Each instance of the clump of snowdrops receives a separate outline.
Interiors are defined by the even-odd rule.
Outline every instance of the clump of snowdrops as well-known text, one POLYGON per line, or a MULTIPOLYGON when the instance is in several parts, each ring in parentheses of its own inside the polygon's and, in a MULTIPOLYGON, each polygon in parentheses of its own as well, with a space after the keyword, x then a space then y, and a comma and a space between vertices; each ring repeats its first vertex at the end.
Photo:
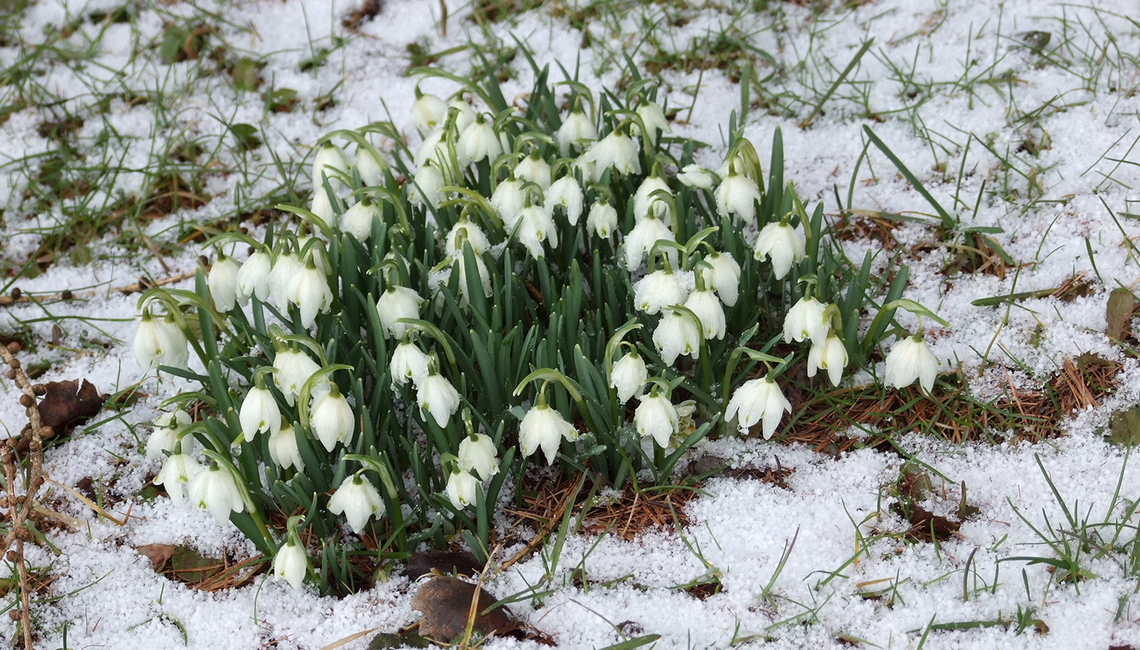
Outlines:
MULTIPOLYGON (((713 170, 694 163, 695 141, 674 137, 653 83, 630 70, 626 90, 596 95, 577 81, 548 85, 547 70, 536 68, 532 93, 509 104, 490 75, 479 83, 425 69, 457 85, 450 99, 417 92, 412 119, 421 141, 408 147, 390 122, 331 132, 318 143, 311 165, 313 189, 309 206, 280 206, 297 219, 270 227, 260 239, 229 231, 207 242, 214 261, 191 291, 155 289, 142 296, 135 350, 141 365, 198 382, 200 390, 171 397, 146 451, 165 460, 157 479, 176 503, 186 501, 234 524, 273 560, 273 573, 299 588, 307 579, 323 593, 350 591, 368 583, 364 570, 426 542, 442 546, 459 534, 478 556, 486 553, 495 506, 505 484, 516 485, 528 467, 550 465, 618 486, 632 478, 665 484, 685 451, 708 435, 775 434, 794 408, 781 389, 782 373, 806 358, 806 375, 837 386, 850 369, 866 365, 898 307, 928 313, 901 297, 907 274, 902 267, 889 285, 871 275, 871 256, 852 266, 827 236, 822 204, 809 209, 784 180, 779 132, 764 176, 759 155, 731 120, 726 161, 713 170), (195 401, 206 406, 198 423, 181 411, 195 401), (187 369, 191 348, 201 364, 199 371, 187 369)), ((902 339, 886 364, 889 383, 930 385, 938 364, 919 335, 902 339)))

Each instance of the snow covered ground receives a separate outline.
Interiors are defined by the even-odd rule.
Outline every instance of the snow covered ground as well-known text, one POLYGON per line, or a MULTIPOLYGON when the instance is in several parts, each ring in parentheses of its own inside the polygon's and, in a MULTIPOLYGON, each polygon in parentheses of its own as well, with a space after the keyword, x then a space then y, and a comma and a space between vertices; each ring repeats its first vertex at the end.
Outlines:
MULTIPOLYGON (((746 132, 764 158, 776 126, 783 130, 786 172, 801 196, 850 209, 917 216, 894 231, 897 243, 913 249, 908 295, 952 323, 928 337, 944 368, 960 368, 980 398, 1041 385, 1070 360, 1089 352, 1124 364, 1114 392, 1063 422, 1065 436, 1034 444, 1010 438, 1006 444, 958 444, 904 434, 898 446, 924 464, 932 486, 921 506, 943 516, 957 511, 961 482, 978 513, 938 544, 903 540, 908 525, 891 507, 905 455, 864 448, 833 457, 800 446, 739 440, 710 441, 700 449, 740 467, 795 468, 784 487, 746 478, 712 477, 686 509, 690 521, 681 533, 648 530, 637 538, 569 536, 549 596, 512 603, 511 611, 563 648, 602 647, 645 635, 660 635, 656 647, 1091 648, 1140 647, 1140 561, 1130 504, 1140 497, 1140 467, 1104 440, 1111 416, 1140 402, 1140 375, 1135 358, 1105 334, 1108 293, 1140 282, 1135 236, 1140 168, 1140 28, 1133 3, 945 2, 894 0, 804 7, 783 3, 610 2, 506 6, 508 19, 484 23, 469 4, 448 1, 445 36, 438 2, 390 0, 353 32, 341 24, 360 4, 291 0, 219 4, 127 3, 128 20, 117 22, 118 1, 37 1, 10 16, 1 46, 0 267, 22 264, 45 237, 78 230, 75 214, 98 215, 147 190, 157 160, 175 144, 195 143, 212 163, 201 175, 206 203, 153 219, 127 220, 32 278, 0 278, 0 286, 35 296, 74 292, 76 300, 0 305, 0 337, 16 331, 37 344, 24 361, 48 363, 40 382, 84 377, 109 394, 135 386, 145 395, 134 408, 108 412, 46 455, 50 479, 71 487, 89 476, 115 496, 117 517, 134 501, 126 526, 113 524, 50 483, 45 501, 79 522, 47 534, 58 551, 29 546, 28 560, 55 578, 33 611, 40 648, 324 648, 363 631, 393 632, 414 620, 409 581, 397 576, 366 592, 335 601, 260 576, 240 587, 206 594, 158 575, 135 547, 159 543, 188 545, 206 554, 255 552, 233 527, 163 499, 134 498, 159 466, 139 453, 159 401, 185 387, 178 381, 143 376, 130 349, 136 297, 112 291, 144 277, 159 279, 194 270, 199 250, 170 246, 192 226, 240 214, 307 173, 301 163, 320 134, 389 117, 415 141, 409 113, 417 78, 403 76, 414 54, 443 53, 437 65, 466 73, 468 40, 503 47, 524 42, 540 63, 557 62, 597 89, 617 82, 623 50, 639 61, 660 63, 676 132, 709 143, 705 163, 719 166, 729 112, 741 109, 741 87, 730 79, 751 56, 756 74, 746 132), (935 210, 876 147, 865 148, 867 125, 965 228, 980 227, 1016 262, 1002 274, 945 272, 966 235, 938 242, 935 210), (1042 538, 1077 544, 1066 506, 1094 545, 1079 550, 1080 582, 1062 582, 1062 570, 1026 558, 1060 559, 1042 538), (79 153, 63 164, 95 187, 79 193, 42 176, 62 137, 79 153), (1079 275, 1092 290, 1074 299, 1037 297, 975 307, 975 299, 1051 289, 1079 275), (221 43, 228 61, 250 58, 263 82, 251 93, 206 54, 221 43), (194 33, 207 34, 201 58, 163 63, 162 43, 190 48, 194 33), (677 587, 715 576, 724 589, 702 600, 677 587), (265 144, 242 151, 230 127, 252 124, 265 144), (727 70, 685 65, 685 54, 711 60, 713 50, 730 59, 727 70), (875 39, 848 75, 841 75, 866 39, 875 39), (274 112, 270 103, 295 100, 293 112, 274 112), (584 570, 586 585, 575 587, 574 569, 584 570), (122 241, 147 241, 135 254, 122 241)), ((542 552, 491 575, 485 587, 499 597, 525 590, 548 571, 542 552)), ((0 382, 0 428, 15 435, 25 420, 11 381, 0 382)), ((519 58, 506 96, 529 89, 530 71, 519 58)), ((491 639, 486 648, 539 647, 537 641, 491 639)), ((455 88, 432 78, 421 86, 443 96, 455 88)), ((0 641, 12 644, 16 625, 4 620, 0 641)), ((880 243, 851 241, 852 258, 880 243)), ((367 648, 370 634, 339 647, 367 648)))

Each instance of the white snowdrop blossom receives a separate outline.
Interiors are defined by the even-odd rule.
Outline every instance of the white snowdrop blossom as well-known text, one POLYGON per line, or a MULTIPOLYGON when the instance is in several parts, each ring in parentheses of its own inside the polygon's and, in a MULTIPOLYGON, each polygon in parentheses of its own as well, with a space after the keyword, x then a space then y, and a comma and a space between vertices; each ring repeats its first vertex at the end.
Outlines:
POLYGON ((147 441, 145 458, 150 459, 163 458, 166 453, 173 453, 177 451, 182 432, 191 424, 191 419, 188 413, 180 409, 171 412, 162 414, 154 420, 154 429, 147 441))
POLYGON ((253 442, 257 433, 268 432, 272 435, 280 429, 281 415, 278 404, 271 392, 266 388, 254 386, 250 388, 240 408, 239 415, 239 420, 244 437, 247 442, 253 442))
POLYGON ((406 287, 390 285, 377 301, 377 311, 382 328, 386 335, 400 340, 411 326, 406 323, 398 322, 402 319, 415 319, 419 317, 419 311, 424 300, 415 290, 406 287))
POLYGON ((498 451, 492 439, 483 433, 465 437, 460 443, 458 449, 458 461, 461 469, 478 475, 485 483, 499 472, 499 461, 497 457, 498 451))
POLYGON ((564 157, 569 155, 571 146, 580 147, 585 143, 595 141, 598 135, 597 130, 592 120, 583 111, 574 111, 568 115, 559 128, 555 137, 559 147, 560 155, 564 157))
POLYGON ((455 109, 457 113, 455 121, 456 132, 461 133, 477 119, 477 115, 471 104, 464 100, 460 99, 453 99, 448 106, 448 112, 450 113, 451 109, 455 109))
POLYGON ((302 588, 305 575, 308 569, 308 558, 303 548, 291 539, 281 545, 273 560, 272 571, 275 580, 285 579, 294 589, 298 590, 302 588))
POLYGON ((457 469, 450 474, 446 486, 446 493, 451 504, 457 509, 461 510, 476 501, 478 480, 470 473, 462 469, 457 469))
POLYGON ((551 169, 549 164, 536 153, 533 153, 520 161, 513 171, 514 176, 520 179, 532 182, 536 184, 544 191, 551 185, 551 169))
POLYGON ((679 355, 688 355, 695 359, 699 358, 702 335, 700 325, 688 314, 682 311, 668 309, 655 329, 652 338, 655 346, 666 365, 673 366, 676 359, 679 355))
POLYGON ((498 135, 495 131, 493 123, 484 119, 484 115, 478 115, 475 120, 460 132, 456 147, 459 164, 463 166, 486 159, 493 162, 502 152, 502 148, 498 135))
MULTIPOLYGON (((601 201, 597 201, 592 205, 588 215, 586 225, 588 230, 595 232, 599 238, 607 239, 616 230, 618 217, 616 209, 607 202, 601 201)), ((644 255, 644 250, 642 250, 642 255, 644 255)))
POLYGON ((355 430, 355 418, 352 409, 347 400, 340 392, 336 384, 331 384, 330 390, 314 400, 310 409, 310 422, 312 429, 327 451, 331 452, 338 442, 349 446, 355 430))
POLYGON ((667 397, 653 390, 648 396, 642 397, 634 415, 634 422, 635 428, 641 437, 652 437, 657 445, 662 448, 668 448, 671 437, 678 431, 679 421, 677 410, 667 397))
POLYGON ((592 144, 583 156, 586 162, 593 163, 593 182, 600 182, 605 170, 612 168, 620 175, 641 174, 641 169, 637 145, 629 136, 615 130, 604 138, 592 144))
POLYGON ((279 467, 283 469, 293 467, 299 472, 304 471, 304 464, 299 451, 294 428, 286 422, 281 422, 277 431, 271 433, 268 442, 268 448, 271 460, 279 467))
POLYGON ((329 499, 328 504, 328 510, 334 514, 343 514, 354 533, 359 534, 372 516, 383 516, 385 509, 382 499, 376 489, 369 480, 356 475, 346 478, 329 499))
POLYGON ((302 327, 308 328, 313 326, 317 312, 326 313, 332 308, 333 295, 326 277, 324 270, 310 262, 298 269, 290 285, 288 298, 291 303, 297 305, 300 311, 302 327))
POLYGON ((416 205, 429 204, 432 208, 437 207, 443 196, 441 189, 446 184, 439 168, 428 160, 424 165, 419 168, 414 177, 414 187, 409 187, 409 200, 416 205))
POLYGON ((300 267, 300 263, 296 253, 279 254, 272 264, 269 280, 269 297, 276 308, 283 312, 287 312, 289 303, 288 296, 291 283, 300 267))
POLYGON ((548 465, 552 465, 562 440, 573 441, 577 440, 578 432, 557 410, 550 408, 541 398, 539 403, 531 408, 521 421, 519 433, 520 452, 528 458, 541 446, 548 465))
POLYGON ((498 185, 492 193, 489 201, 504 224, 505 228, 508 232, 513 229, 519 218, 519 214, 525 205, 526 201, 526 193, 523 189, 523 181, 512 176, 498 185))
POLYGON ((648 142, 652 145, 656 144, 658 137, 658 132, 665 133, 671 133, 671 128, 662 107, 654 102, 645 101, 636 108, 636 113, 641 119, 645 127, 648 142))
POLYGON ((239 297, 237 283, 237 279, 241 268, 237 262, 230 257, 219 254, 211 268, 207 277, 209 292, 214 301, 216 308, 222 312, 227 312, 233 309, 239 297))
POLYGON ((223 470, 215 465, 196 474, 190 482, 189 491, 190 501, 199 509, 208 511, 221 524, 228 522, 231 512, 241 513, 245 507, 238 488, 233 477, 229 471, 223 470))
POLYGON ((417 387, 428 374, 429 358, 415 343, 404 341, 398 345, 393 353, 389 366, 393 384, 403 386, 410 380, 417 387))
POLYGON ((133 342, 133 349, 137 364, 145 371, 156 369, 160 365, 183 368, 187 366, 189 359, 188 342, 185 335, 171 317, 162 318, 152 317, 148 310, 144 312, 136 330, 133 342))
POLYGON ((660 198, 660 195, 653 195, 657 192, 663 192, 672 197, 672 192, 665 180, 656 176, 649 176, 643 180, 635 193, 633 200, 635 219, 640 221, 652 212, 653 217, 664 220, 671 218, 671 211, 668 203, 660 198))
MULTIPOLYGON (((469 304, 466 260, 464 256, 457 256, 455 262, 452 266, 453 272, 460 273, 459 291, 461 306, 466 308, 469 304)), ((483 289, 484 297, 490 297, 492 293, 492 289, 490 281, 490 275, 485 263, 480 256, 475 257, 476 272, 480 285, 483 289)))
POLYGON ((324 178, 328 180, 329 185, 334 191, 345 185, 340 174, 349 174, 352 165, 345 153, 337 146, 327 141, 318 150, 314 158, 311 169, 314 194, 324 194, 324 178))
POLYGON ((373 220, 381 217, 382 213, 378 205, 368 197, 364 197, 341 215, 339 225, 340 231, 348 233, 362 243, 367 241, 371 234, 373 220))
POLYGON ((617 393, 619 403, 623 404, 642 390, 648 377, 647 366, 641 356, 632 350, 612 365, 610 379, 610 385, 617 393))
POLYGON ((676 177, 677 181, 689 188, 702 189, 707 190, 712 189, 716 181, 715 177, 711 171, 697 164, 689 164, 680 170, 676 177))
POLYGON ((489 240, 481 227, 462 215, 448 233, 445 239, 445 248, 447 256, 462 256, 462 244, 463 240, 469 243, 473 252, 478 256, 490 248, 489 240))
POLYGON ((755 216, 756 204, 762 200, 758 187, 752 180, 742 174, 735 173, 734 168, 715 190, 714 197, 719 215, 726 217, 735 215, 737 219, 747 224, 755 224, 755 216))
POLYGON ((848 354, 842 341, 835 334, 829 334, 822 345, 814 342, 808 355, 807 370, 807 377, 814 377, 819 369, 827 370, 829 379, 833 386, 838 386, 844 369, 848 362, 848 354))
POLYGON ((277 352, 273 364, 275 369, 274 380, 289 406, 293 406, 295 400, 300 394, 301 389, 311 376, 319 370, 320 366, 304 353, 299 351, 287 349, 277 352))
MULTIPOLYGON (((662 239, 675 242, 675 234, 661 221, 650 216, 638 222, 625 237, 624 244, 624 252, 627 271, 633 272, 640 266, 646 255, 653 247, 657 241, 662 239)), ((666 252, 671 264, 676 264, 676 251, 669 247, 666 252)))
POLYGON ((750 380, 741 385, 730 399, 726 412, 726 421, 737 416, 739 431, 745 435, 754 424, 763 420, 762 430, 765 439, 771 438, 785 411, 791 413, 791 404, 783 395, 778 385, 768 377, 750 380))
POLYGON ((551 184, 545 193, 545 206, 552 211, 555 206, 560 206, 564 209, 567 220, 570 225, 577 225, 583 211, 584 201, 584 195, 574 176, 568 174, 551 184))
POLYGON ((333 223, 336 216, 336 211, 333 203, 334 199, 330 197, 323 187, 319 187, 314 190, 310 204, 310 211, 327 224, 333 223))
POLYGON ((421 169, 430 163, 438 168, 449 165, 449 153, 447 145, 443 138, 445 134, 442 127, 438 127, 426 135, 413 156, 413 162, 416 169, 421 169))
POLYGON ((889 387, 902 388, 918 381, 923 391, 929 393, 932 389, 940 362, 930 349, 920 333, 903 338, 895 343, 887 357, 884 380, 889 387))
POLYGON ((384 175, 387 165, 383 159, 378 157, 376 152, 369 147, 359 146, 356 151, 354 158, 354 163, 363 184, 367 186, 379 186, 383 184, 384 180, 384 175))
POLYGON ((175 507, 180 507, 185 497, 185 487, 203 469, 189 454, 173 454, 167 458, 158 474, 154 479, 154 483, 163 486, 175 507))
POLYGON ((237 276, 237 296, 244 303, 248 301, 251 296, 256 296, 261 301, 266 301, 270 295, 271 258, 269 254, 259 250, 250 255, 242 265, 237 276))
POLYGON ((805 296, 795 303, 788 311, 785 316, 783 331, 783 337, 786 344, 794 341, 801 342, 808 338, 817 345, 825 343, 830 332, 830 326, 826 319, 826 306, 813 297, 805 296))
POLYGON ((530 255, 536 259, 544 257, 543 242, 547 242, 552 249, 558 247, 558 233, 550 214, 546 209, 536 206, 529 206, 522 209, 519 215, 517 229, 517 237, 527 250, 530 255))
POLYGON ((714 289, 724 304, 729 307, 734 306, 738 299, 739 280, 741 273, 741 268, 730 253, 714 253, 704 259, 710 264, 711 269, 704 269, 703 280, 714 289))
POLYGON ((413 124, 422 137, 429 133, 444 122, 447 116, 448 105, 440 98, 432 94, 423 93, 418 95, 412 106, 412 120, 413 124))
POLYGON ((697 290, 690 294, 684 305, 696 315, 700 321, 703 335, 706 340, 717 339, 723 339, 726 332, 726 321, 724 312, 720 301, 712 290, 707 288, 702 290, 697 290))
POLYGON ((782 279, 788 274, 793 264, 798 262, 806 256, 806 242, 798 230, 785 222, 775 222, 767 224, 759 233, 754 244, 754 258, 760 261, 770 257, 772 262, 774 275, 777 280, 782 279))
POLYGON ((420 417, 426 419, 429 413, 434 420, 441 428, 445 428, 451 417, 457 410, 460 404, 460 396, 452 384, 444 376, 429 371, 428 375, 417 385, 417 401, 420 411, 420 417))
POLYGON ((663 308, 684 303, 688 294, 681 281, 681 275, 666 269, 660 269, 643 277, 635 286, 634 303, 639 310, 652 315, 660 312, 663 308))

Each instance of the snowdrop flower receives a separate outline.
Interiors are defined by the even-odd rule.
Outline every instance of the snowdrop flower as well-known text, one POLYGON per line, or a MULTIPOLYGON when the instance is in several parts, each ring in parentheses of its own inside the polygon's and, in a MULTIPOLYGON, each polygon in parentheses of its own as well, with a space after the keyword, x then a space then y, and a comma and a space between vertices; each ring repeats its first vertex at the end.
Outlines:
POLYGON ((333 296, 323 269, 318 268, 311 260, 305 266, 297 271, 289 290, 289 301, 299 307, 303 327, 308 328, 312 326, 318 312, 327 313, 331 307, 333 296))
POLYGON ((634 426, 641 437, 652 437, 660 448, 667 448, 671 438, 678 430, 679 422, 677 410, 667 397, 654 390, 649 396, 642 397, 634 415, 634 426))
POLYGON ((429 357, 416 345, 409 341, 405 340, 396 347, 389 365, 393 384, 403 386, 410 380, 417 387, 428 374, 429 357))
POLYGON ((237 283, 237 278, 240 271, 240 265, 230 257, 219 252, 217 259, 211 267, 207 279, 210 294, 214 301, 216 308, 222 312, 227 312, 233 309, 238 298, 237 283))
POLYGON ((498 184, 492 194, 489 201, 504 224, 505 229, 509 232, 513 229, 526 202, 526 193, 523 189, 523 182, 512 176, 498 184))
MULTIPOLYGON (((458 256, 452 267, 453 271, 460 273, 459 292, 461 304, 465 309, 469 304, 468 289, 466 264, 466 260, 464 256, 458 256)), ((482 286, 485 297, 490 297, 492 293, 489 272, 481 256, 475 256, 476 272, 481 286, 482 286)))
POLYGON ((457 133, 462 133, 477 119, 477 115, 471 104, 462 99, 454 99, 449 103, 448 108, 449 114, 452 109, 456 110, 455 127, 457 133))
POLYGON ((716 179, 711 171, 699 165, 693 164, 689 164, 680 170, 676 177, 679 182, 687 187, 691 188, 708 190, 713 188, 716 179))
POLYGON ((323 187, 319 187, 314 189, 310 206, 310 211, 326 224, 331 224, 335 222, 336 214, 336 209, 333 203, 334 200, 339 202, 339 200, 330 197, 323 187))
POLYGON ((318 149, 312 164, 312 185, 314 189, 314 194, 324 194, 324 179, 327 178, 329 185, 334 191, 345 185, 340 174, 348 174, 351 168, 351 164, 343 151, 337 146, 327 141, 318 149))
POLYGON ((355 429, 355 417, 350 405, 340 392, 338 387, 335 383, 330 385, 329 391, 314 400, 310 409, 310 421, 313 431, 326 449, 330 453, 338 442, 349 445, 355 429))
POLYGON ((367 241, 371 234, 373 220, 381 217, 382 213, 378 205, 368 197, 364 197, 341 215, 339 223, 340 230, 351 235, 363 243, 367 241))
POLYGON ((176 507, 181 507, 185 495, 184 488, 203 468, 188 454, 173 454, 167 458, 160 471, 154 480, 155 484, 162 485, 170 497, 172 504, 176 507))
MULTIPOLYGON (((564 209, 567 220, 570 225, 576 225, 583 211, 584 195, 574 176, 567 174, 550 185, 545 192, 545 206, 552 211, 555 206, 560 206, 564 209)), ((616 222, 616 210, 615 212, 615 224, 616 222)))
POLYGON ((305 575, 308 569, 308 558, 302 546, 290 537, 279 549, 273 560, 272 571, 275 580, 285 579, 294 589, 298 590, 302 588, 305 575))
POLYGON ((551 408, 546 404, 544 396, 540 395, 538 403, 527 412, 520 424, 519 436, 520 452, 528 458, 541 446, 549 466, 553 463, 562 439, 575 442, 579 432, 556 410, 551 408))
POLYGON ((458 460, 459 466, 463 471, 477 474, 484 482, 488 481, 499 472, 499 462, 497 457, 498 451, 493 441, 489 436, 482 434, 473 434, 464 438, 460 443, 458 449, 458 460))
POLYGON ((441 190, 445 183, 442 173, 430 159, 420 167, 414 177, 414 186, 409 188, 409 200, 416 205, 422 205, 427 204, 434 208, 438 206, 443 197, 441 190))
POLYGON ((809 339, 817 345, 823 344, 827 339, 830 329, 826 316, 826 306, 811 296, 805 296, 795 303, 786 313, 783 330, 784 342, 789 343, 794 340, 800 342, 809 339))
POLYGON ((634 303, 637 308, 647 314, 656 314, 666 307, 683 304, 687 296, 687 292, 682 285, 680 275, 667 269, 662 269, 646 275, 635 285, 634 303))
POLYGON ((671 217, 670 205, 653 193, 662 191, 672 197, 672 192, 665 180, 657 176, 650 176, 642 181, 635 194, 633 199, 635 219, 640 221, 652 212, 653 216, 663 220, 671 217))
POLYGON ((544 257, 543 241, 548 242, 552 249, 558 247, 558 233, 550 214, 543 208, 536 206, 527 206, 519 214, 517 232, 518 239, 527 249, 530 255, 536 259, 544 257))
POLYGON ((641 119, 645 127, 647 138, 650 145, 656 144, 658 137, 658 132, 665 133, 672 132, 668 121, 661 106, 653 102, 645 101, 637 107, 636 112, 641 119))
POLYGON ((463 241, 469 243, 473 251, 477 256, 490 248, 489 240, 481 227, 468 219, 464 214, 459 219, 448 233, 445 239, 445 248, 447 256, 461 256, 463 251, 462 246, 463 241))
POLYGON ((770 256, 772 261, 774 275, 777 280, 782 279, 787 275, 793 264, 803 259, 806 254, 806 244, 802 235, 794 227, 782 221, 767 224, 759 233, 754 244, 754 256, 757 260, 761 261, 770 256))
POLYGON ((372 516, 383 516, 385 509, 382 499, 376 489, 370 481, 358 475, 354 475, 346 478, 330 498, 328 504, 328 510, 334 514, 343 514, 354 533, 359 534, 372 516))
POLYGON ((624 404, 633 396, 641 391, 648 377, 647 367, 643 359, 635 350, 631 350, 615 363, 611 369, 610 386, 615 389, 620 403, 624 404))
POLYGON ((412 120, 415 127, 422 137, 429 133, 438 126, 443 123, 447 116, 448 105, 440 98, 432 94, 420 93, 417 87, 415 100, 412 107, 412 120))
POLYGON ((841 340, 835 334, 829 334, 822 345, 813 343, 808 357, 807 374, 809 378, 814 377, 818 369, 827 370, 829 379, 834 386, 838 386, 842 377, 842 373, 848 362, 848 357, 846 349, 841 340))
POLYGON ((457 156, 461 167, 473 162, 478 162, 485 159, 492 162, 503 152, 501 144, 492 122, 486 120, 481 113, 466 128, 461 131, 456 144, 457 156))
POLYGON ((270 295, 271 258, 269 254, 259 250, 250 255, 242 265, 237 276, 237 295, 244 305, 254 294, 261 301, 266 301, 270 295))
POLYGON ((700 321, 704 338, 708 340, 715 338, 719 340, 724 338, 726 330, 725 315, 720 301, 711 289, 698 289, 690 294, 684 305, 696 315, 700 321))
POLYGON ((291 283, 300 267, 300 263, 296 254, 292 253, 280 254, 273 262, 269 278, 269 296, 277 309, 282 312, 287 312, 289 303, 288 296, 291 283))
POLYGON ((584 112, 576 110, 568 115, 559 128, 555 137, 559 147, 560 155, 564 157, 568 156, 571 146, 579 147, 586 142, 594 142, 597 138, 597 130, 590 118, 584 112))
POLYGON ((293 467, 299 472, 304 471, 304 465, 299 451, 294 428, 281 418, 278 430, 271 433, 268 442, 268 448, 271 460, 282 469, 293 467))
POLYGON ((166 452, 173 453, 177 451, 182 432, 191 424, 191 417, 184 411, 179 409, 169 413, 164 413, 155 419, 153 431, 147 442, 145 455, 147 459, 163 458, 166 452))
POLYGON ((762 200, 757 184, 745 175, 737 173, 734 165, 714 193, 714 197, 719 215, 726 217, 734 214, 736 218, 748 224, 753 224, 755 220, 755 205, 762 200))
POLYGON ((390 285, 377 301, 377 310, 383 330, 387 336, 401 340, 410 326, 406 323, 399 322, 400 319, 415 319, 419 317, 419 311, 424 299, 414 290, 406 287, 390 285))
MULTIPOLYGON (((595 232, 599 238, 607 239, 617 227, 617 221, 618 217, 616 209, 607 202, 600 200, 592 205, 588 215, 586 225, 588 230, 595 232)), ((640 253, 644 256, 644 250, 640 253)))
POLYGON ((276 371, 274 375, 275 383, 284 396, 289 406, 293 406, 296 397, 300 396, 300 391, 309 378, 320 369, 319 365, 313 361, 304 353, 296 350, 286 349, 276 353, 273 365, 276 371))
POLYGON ((461 510, 476 501, 478 481, 473 475, 462 469, 456 468, 449 476, 446 488, 447 495, 452 505, 457 509, 461 510))
MULTIPOLYGON (((661 221, 651 217, 647 217, 638 222, 626 236, 624 242, 624 251, 627 270, 633 272, 640 266, 646 255, 652 248, 657 241, 663 239, 675 242, 675 236, 669 228, 661 221)), ((677 252, 670 248, 666 252, 671 264, 675 264, 677 252)))
POLYGON ((363 184, 367 186, 379 186, 383 184, 384 180, 384 172, 387 167, 385 161, 377 156, 377 152, 370 147, 358 146, 354 159, 354 163, 363 184))
POLYGON ((518 178, 535 183, 544 191, 551 185, 551 172, 550 165, 535 152, 533 152, 521 161, 520 161, 513 171, 513 175, 518 178))
POLYGON ((750 428, 762 419, 763 423, 763 434, 765 439, 771 438, 785 411, 791 413, 791 405, 782 393, 778 385, 771 378, 765 377, 751 380, 741 385, 730 399, 726 412, 726 420, 730 421, 735 416, 738 420, 738 426, 741 434, 746 434, 750 428))
POLYGON ((427 135, 417 149, 413 157, 413 162, 416 169, 421 169, 429 163, 438 167, 447 165, 449 161, 449 153, 447 145, 443 138, 445 134, 443 128, 439 127, 427 135))
POLYGON ((884 381, 889 386, 897 388, 908 386, 918 380, 923 391, 929 393, 932 389, 940 362, 919 333, 902 339, 895 343, 887 357, 884 381))
POLYGON ((161 365, 176 367, 186 367, 189 359, 188 341, 171 316, 161 319, 153 317, 148 310, 144 310, 133 340, 133 349, 137 363, 145 372, 154 369, 161 365))
POLYGON ((219 523, 226 523, 229 519, 231 512, 244 512, 244 503, 234 479, 230 472, 215 465, 198 473, 193 478, 189 487, 190 500, 200 509, 209 511, 219 523))
POLYGON ((417 400, 421 418, 426 419, 429 413, 440 428, 446 428, 451 416, 457 411, 460 404, 460 397, 457 391, 449 381, 437 372, 432 372, 429 366, 429 372, 417 386, 417 400))
POLYGON ((734 306, 738 299, 738 291, 741 268, 730 253, 714 253, 703 259, 712 267, 703 276, 704 280, 715 289, 722 302, 727 306, 734 306))
POLYGON ((672 366, 680 354, 690 355, 694 360, 699 358, 702 335, 700 325, 690 313, 669 308, 653 332, 653 342, 666 365, 672 366))
POLYGON ((239 420, 246 442, 252 442, 258 432, 268 432, 272 435, 280 429, 281 415, 277 402, 271 392, 263 387, 255 386, 250 388, 240 408, 239 420))
POLYGON ((641 174, 641 169, 637 144, 629 137, 616 129, 604 138, 592 144, 583 156, 586 162, 594 163, 593 176, 593 182, 600 182, 605 170, 612 168, 620 175, 641 174))

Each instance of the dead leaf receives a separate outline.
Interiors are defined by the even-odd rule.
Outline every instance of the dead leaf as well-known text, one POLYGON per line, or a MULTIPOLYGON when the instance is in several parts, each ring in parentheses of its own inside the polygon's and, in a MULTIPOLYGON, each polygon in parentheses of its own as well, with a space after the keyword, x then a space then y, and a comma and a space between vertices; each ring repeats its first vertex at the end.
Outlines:
POLYGON ((1106 333, 1109 338, 1118 341, 1122 340, 1136 307, 1136 298, 1127 288, 1119 287, 1111 292, 1107 303, 1106 314, 1107 324, 1106 333))
POLYGON ((151 561, 153 569, 157 572, 161 572, 173 553, 178 547, 174 545, 166 544, 150 544, 137 547, 137 551, 151 561))
MULTIPOLYGON (((412 609, 423 613, 419 626, 420 635, 441 642, 449 642, 462 636, 466 631, 471 604, 475 594, 475 585, 450 576, 435 576, 424 583, 413 596, 411 603, 412 609)), ((480 591, 474 624, 474 628, 484 635, 505 634, 518 629, 506 607, 500 607, 487 611, 497 600, 486 591, 480 591)))
POLYGON ((93 384, 84 379, 58 382, 50 382, 45 385, 46 393, 38 405, 43 425, 52 428, 58 435, 64 427, 79 425, 99 412, 106 398, 105 394, 101 395, 93 384))
POLYGON ((473 554, 468 551, 449 551, 431 550, 423 552, 414 553, 401 573, 413 581, 422 576, 433 572, 445 575, 457 575, 473 577, 480 575, 482 567, 473 554))

